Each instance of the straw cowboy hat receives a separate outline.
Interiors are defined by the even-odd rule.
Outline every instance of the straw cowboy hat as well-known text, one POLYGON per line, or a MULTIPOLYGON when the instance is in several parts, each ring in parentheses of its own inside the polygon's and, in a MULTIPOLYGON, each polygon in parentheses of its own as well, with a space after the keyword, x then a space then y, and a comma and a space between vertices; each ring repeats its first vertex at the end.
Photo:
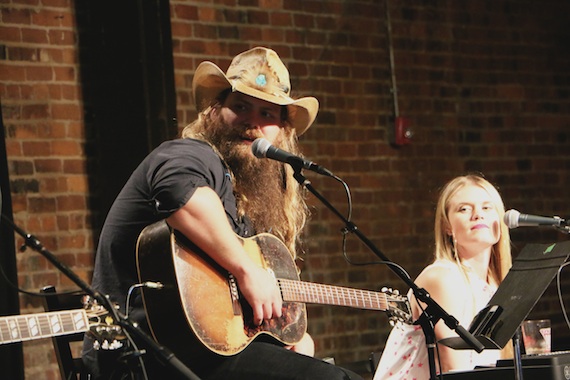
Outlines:
POLYGON ((290 97, 291 86, 289 76, 289 72, 275 51, 262 47, 255 47, 236 56, 232 61, 226 74, 214 63, 207 61, 201 63, 196 69, 192 86, 197 109, 199 112, 208 107, 217 96, 224 90, 230 88, 235 91, 279 105, 284 105, 288 107, 289 120, 299 136, 310 127, 317 115, 319 104, 315 97, 304 97, 296 100, 290 97))

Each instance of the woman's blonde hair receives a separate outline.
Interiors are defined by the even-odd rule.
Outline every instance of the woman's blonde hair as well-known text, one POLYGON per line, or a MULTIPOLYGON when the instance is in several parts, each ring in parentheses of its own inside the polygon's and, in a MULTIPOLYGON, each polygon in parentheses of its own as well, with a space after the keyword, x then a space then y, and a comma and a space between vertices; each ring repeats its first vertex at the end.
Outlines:
MULTIPOLYGON (((304 190, 293 177, 294 171, 289 165, 282 164, 283 188, 283 202, 284 208, 281 219, 277 224, 272 226, 271 233, 280 238, 287 247, 292 255, 296 257, 298 248, 298 244, 301 240, 301 234, 309 215, 309 209, 306 203, 305 198, 304 190)), ((214 103, 201 112, 196 120, 184 128, 182 132, 182 138, 194 138, 203 140, 208 142, 205 132, 211 122, 212 112, 217 112, 223 103, 226 94, 221 93, 214 103)), ((287 107, 282 107, 283 112, 282 117, 286 127, 282 128, 283 135, 281 148, 298 156, 302 156, 299 148, 297 135, 287 120, 287 107)), ((245 199, 237 194, 235 199, 238 199, 238 214, 244 215, 245 206, 244 202, 255 202, 255 200, 245 199)), ((267 205, 256 205, 253 207, 267 207, 267 205)))
POLYGON ((498 213, 500 228, 500 237, 498 241, 492 248, 492 252, 490 260, 488 277, 498 284, 503 280, 511 266, 512 262, 509 229, 503 221, 505 210, 504 203, 497 189, 488 181, 484 178, 478 175, 470 174, 471 175, 460 176, 453 179, 446 184, 441 191, 436 208, 434 234, 435 232, 435 259, 445 259, 460 263, 454 244, 453 238, 449 236, 448 232, 450 227, 449 214, 450 199, 462 188, 467 185, 473 185, 478 186, 486 190, 490 196, 498 213))

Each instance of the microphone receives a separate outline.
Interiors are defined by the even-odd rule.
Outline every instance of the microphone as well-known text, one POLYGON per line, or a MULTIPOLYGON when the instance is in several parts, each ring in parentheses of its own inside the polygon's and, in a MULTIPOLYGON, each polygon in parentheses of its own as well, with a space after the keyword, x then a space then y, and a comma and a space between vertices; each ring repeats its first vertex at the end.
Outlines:
POLYGON ((522 226, 554 226, 558 227, 565 226, 566 224, 565 220, 557 216, 551 217, 545 217, 526 214, 522 214, 516 210, 512 209, 507 211, 504 216, 504 221, 507 226, 512 229, 522 226))
POLYGON ((313 162, 304 159, 300 157, 280 149, 274 146, 267 140, 263 138, 257 138, 252 145, 252 153, 258 158, 268 158, 289 164, 295 169, 299 169, 304 168, 326 176, 334 176, 332 172, 321 166, 313 162))

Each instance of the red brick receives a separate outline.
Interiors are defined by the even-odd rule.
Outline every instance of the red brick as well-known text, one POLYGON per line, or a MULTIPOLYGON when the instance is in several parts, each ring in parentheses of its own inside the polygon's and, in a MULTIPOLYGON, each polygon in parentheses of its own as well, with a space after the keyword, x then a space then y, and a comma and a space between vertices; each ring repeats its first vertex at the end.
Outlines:
POLYGON ((57 82, 75 82, 77 78, 77 72, 76 67, 71 66, 68 66, 64 67, 54 67, 53 70, 53 74, 57 82))
POLYGON ((30 9, 18 9, 14 8, 2 7, 0 11, 2 15, 2 21, 4 25, 16 24, 29 25, 31 24, 31 13, 30 9))
POLYGON ((173 19, 181 19, 186 21, 189 20, 197 20, 199 12, 201 7, 191 6, 181 3, 175 5, 171 7, 173 19))
POLYGON ((9 43, 20 42, 21 40, 21 36, 18 28, 14 28, 13 26, 10 26, 3 24, 1 25, 0 26, 0 35, 2 35, 2 40, 4 44, 11 42, 9 43))
POLYGON ((85 196, 81 195, 67 195, 63 196, 57 196, 57 211, 60 212, 71 211, 84 210, 86 205, 85 196))
POLYGON ((31 196, 28 200, 28 211, 31 213, 52 213, 56 211, 56 203, 55 199, 51 198, 44 197, 38 198, 31 198, 31 196))
POLYGON ((60 173, 62 170, 62 163, 60 159, 34 159, 34 165, 38 173, 60 173))
POLYGON ((26 71, 26 80, 31 81, 50 81, 54 79, 54 71, 52 67, 46 66, 27 66, 26 71))
POLYGON ((81 143, 76 141, 66 140, 56 140, 51 143, 54 155, 59 156, 79 156, 82 152, 82 148, 81 143))
POLYGON ((42 9, 38 12, 32 15, 32 20, 35 25, 54 28, 70 27, 73 26, 73 19, 69 10, 62 8, 60 11, 44 9, 42 9))
POLYGON ((48 156, 52 151, 51 147, 51 143, 44 141, 40 141, 34 142, 30 141, 28 142, 24 141, 22 144, 22 150, 25 155, 30 157, 35 156, 48 156))
POLYGON ((22 41, 28 44, 44 45, 48 45, 48 35, 46 29, 25 28, 21 28, 22 41))
POLYGON ((14 82, 23 81, 26 76, 26 69, 23 67, 10 65, 0 64, 0 80, 3 82, 14 82))
POLYGON ((76 121, 81 119, 82 114, 82 110, 77 103, 61 103, 57 104, 51 104, 52 116, 54 119, 69 120, 76 121))

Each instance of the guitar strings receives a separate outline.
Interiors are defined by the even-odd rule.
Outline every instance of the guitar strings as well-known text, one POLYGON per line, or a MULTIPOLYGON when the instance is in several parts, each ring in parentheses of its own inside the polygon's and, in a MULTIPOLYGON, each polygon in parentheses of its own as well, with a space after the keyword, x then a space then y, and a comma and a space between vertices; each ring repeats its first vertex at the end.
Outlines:
POLYGON ((384 310, 388 309, 387 299, 386 294, 357 289, 337 287, 323 284, 306 283, 299 281, 283 279, 278 280, 283 293, 298 302, 310 302, 316 299, 318 303, 323 303, 362 307, 366 309, 377 309, 384 310))

